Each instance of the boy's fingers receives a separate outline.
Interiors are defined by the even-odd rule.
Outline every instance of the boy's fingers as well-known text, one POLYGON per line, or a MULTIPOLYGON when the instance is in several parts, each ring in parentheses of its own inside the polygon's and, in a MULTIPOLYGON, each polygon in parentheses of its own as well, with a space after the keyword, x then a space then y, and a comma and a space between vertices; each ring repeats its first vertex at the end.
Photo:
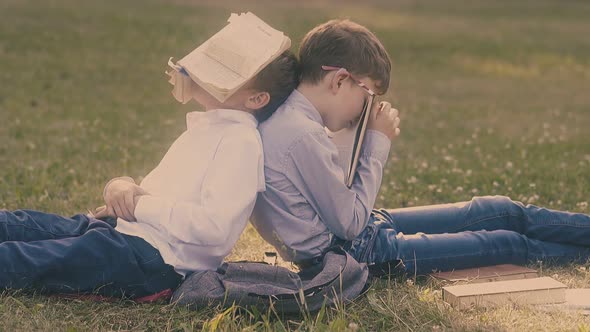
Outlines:
POLYGON ((107 215, 110 216, 114 217, 118 217, 113 207, 114 206, 110 206, 106 205, 108 206, 107 211, 107 215))
POLYGON ((376 120, 378 116, 381 111, 381 107, 382 103, 380 103, 373 106, 373 109, 370 115, 370 119, 372 120, 376 120))
POLYGON ((128 221, 131 221, 132 216, 130 214, 125 203, 125 198, 123 197, 118 203, 118 207, 121 212, 120 216, 124 219, 128 221))
POLYGON ((391 108, 391 104, 389 102, 385 102, 385 101, 380 103, 381 105, 381 112, 385 112, 386 114, 389 113, 389 112, 391 108))
POLYGON ((113 207, 113 209, 115 213, 116 217, 118 217, 125 218, 124 214, 118 202, 117 201, 113 207))
POLYGON ((95 214, 94 218, 100 218, 108 216, 115 216, 113 211, 111 207, 107 205, 108 206, 102 206, 96 209, 102 209, 96 213, 95 214))
POLYGON ((391 107, 389 103, 387 102, 380 102, 377 106, 377 110, 373 112, 373 114, 372 115, 374 120, 376 120, 381 117, 386 116, 388 115, 390 107, 391 107))
POLYGON ((394 116, 394 117, 398 117, 399 115, 399 111, 397 109, 393 108, 392 107, 391 112, 394 116))
POLYGON ((92 216, 96 219, 106 216, 106 209, 103 209, 98 212, 94 213, 94 216, 92 216))
POLYGON ((137 186, 137 193, 139 193, 141 195, 147 195, 150 193, 146 191, 146 190, 139 186, 137 186))
POLYGON ((136 221, 135 217, 134 216, 134 196, 132 192, 129 193, 129 194, 125 196, 125 202, 124 202, 129 215, 129 219, 126 220, 130 221, 136 221))

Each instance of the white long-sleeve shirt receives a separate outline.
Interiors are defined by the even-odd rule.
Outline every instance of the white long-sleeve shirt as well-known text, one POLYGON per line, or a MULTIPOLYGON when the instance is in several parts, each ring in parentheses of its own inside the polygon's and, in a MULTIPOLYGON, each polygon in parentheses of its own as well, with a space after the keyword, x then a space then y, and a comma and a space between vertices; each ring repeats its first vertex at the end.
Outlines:
POLYGON ((247 112, 225 109, 217 109, 205 112, 192 112, 187 114, 187 129, 172 145, 157 167, 148 174, 139 185, 150 194, 140 197, 134 212, 137 222, 129 222, 119 217, 116 227, 117 231, 142 238, 159 250, 164 261, 175 268, 178 273, 185 275, 189 272, 217 268, 236 242, 245 227, 254 205, 257 193, 265 190, 262 145, 255 117, 247 112))

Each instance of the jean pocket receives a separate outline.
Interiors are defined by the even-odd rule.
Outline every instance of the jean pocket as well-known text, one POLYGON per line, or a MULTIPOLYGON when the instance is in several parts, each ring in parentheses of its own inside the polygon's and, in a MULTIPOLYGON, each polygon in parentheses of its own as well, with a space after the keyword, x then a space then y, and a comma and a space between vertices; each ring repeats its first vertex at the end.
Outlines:
POLYGON ((344 245, 344 249, 359 262, 366 262, 370 256, 378 231, 381 226, 380 224, 376 224, 372 218, 369 223, 361 233, 361 234, 354 239, 348 242, 344 245))
POLYGON ((123 234, 127 242, 132 249, 136 260, 139 266, 146 270, 157 269, 159 266, 165 264, 158 249, 154 247, 142 238, 140 237, 128 235, 123 234))

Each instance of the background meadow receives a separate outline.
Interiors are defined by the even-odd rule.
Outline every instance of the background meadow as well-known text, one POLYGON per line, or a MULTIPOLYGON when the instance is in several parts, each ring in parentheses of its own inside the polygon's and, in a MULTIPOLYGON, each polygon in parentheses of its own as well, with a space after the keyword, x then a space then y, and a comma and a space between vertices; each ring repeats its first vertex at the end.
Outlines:
MULTIPOLYGON (((180 58, 225 25, 231 12, 251 11, 292 38, 294 51, 303 35, 314 26, 331 18, 349 18, 371 28, 384 44, 393 58, 392 89, 386 97, 401 111, 402 135, 394 142, 376 207, 394 208, 467 200, 476 195, 507 195, 522 202, 565 210, 590 213, 590 19, 590 3, 583 1, 468 1, 452 0, 430 1, 228 1, 148 0, 142 1, 0 0, 0 209, 27 208, 70 215, 101 205, 102 186, 113 176, 128 175, 138 180, 156 165, 173 141, 185 128, 185 113, 199 108, 193 102, 182 106, 173 99, 164 71, 169 57, 180 58)), ((0 325, 3 330, 259 330, 570 330, 590 331, 590 318, 578 314, 549 312, 518 306, 462 312, 447 307, 441 300, 440 285, 424 279, 393 277, 374 282, 368 294, 352 304, 314 314, 305 313, 297 317, 281 317, 275 314, 208 308, 194 312, 172 305, 138 305, 123 301, 111 304, 64 300, 23 292, 5 291, 0 297, 0 325)), ((557 268, 538 262, 530 266, 573 287, 590 287, 589 264, 557 268)), ((268 247, 249 226, 229 259, 260 259, 268 247)))

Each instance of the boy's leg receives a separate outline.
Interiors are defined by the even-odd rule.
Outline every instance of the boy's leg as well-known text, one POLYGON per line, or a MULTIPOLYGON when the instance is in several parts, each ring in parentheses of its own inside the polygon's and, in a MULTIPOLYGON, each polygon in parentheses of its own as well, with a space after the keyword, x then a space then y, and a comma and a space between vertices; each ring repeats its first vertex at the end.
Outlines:
POLYGON ((539 260, 548 262, 561 264, 580 260, 585 261, 590 257, 590 248, 586 247, 549 242, 532 239, 516 232, 503 230, 487 231, 466 231, 457 233, 441 234, 428 234, 420 233, 408 235, 397 232, 390 228, 380 228, 373 246, 369 247, 368 259, 370 263, 376 263, 402 261, 407 275, 421 275, 429 273, 435 270, 442 271, 500 264, 514 264, 521 265, 539 260))
POLYGON ((138 297, 149 295, 170 288, 174 288, 180 281, 181 277, 173 271, 172 267, 164 263, 157 250, 139 238, 126 236, 118 232, 109 224, 100 220, 90 219, 87 228, 83 230, 81 236, 30 242, 10 241, 0 243, 0 288, 33 288, 55 293, 96 292, 103 295, 138 297))
POLYGON ((144 284, 139 287, 139 291, 144 293, 144 295, 137 295, 133 297, 139 297, 154 294, 167 289, 175 290, 181 282, 183 277, 175 271, 173 266, 166 264, 161 256, 160 252, 142 238, 125 234, 121 234, 125 239, 133 251, 137 264, 145 276, 144 284))
POLYGON ((12 211, 0 210, 0 242, 9 241, 24 241, 24 242, 63 238, 75 236, 79 236, 88 226, 89 218, 83 215, 76 215, 70 218, 48 213, 30 210, 20 210, 12 211))
POLYGON ((476 197, 468 202, 389 210, 380 210, 376 212, 387 216, 396 231, 406 234, 414 234, 420 232, 432 234, 454 233, 463 231, 496 230, 508 230, 523 234, 530 238, 547 241, 583 246, 590 246, 590 216, 584 214, 559 211, 542 208, 532 205, 525 205, 503 196, 487 196, 483 197, 476 197))

